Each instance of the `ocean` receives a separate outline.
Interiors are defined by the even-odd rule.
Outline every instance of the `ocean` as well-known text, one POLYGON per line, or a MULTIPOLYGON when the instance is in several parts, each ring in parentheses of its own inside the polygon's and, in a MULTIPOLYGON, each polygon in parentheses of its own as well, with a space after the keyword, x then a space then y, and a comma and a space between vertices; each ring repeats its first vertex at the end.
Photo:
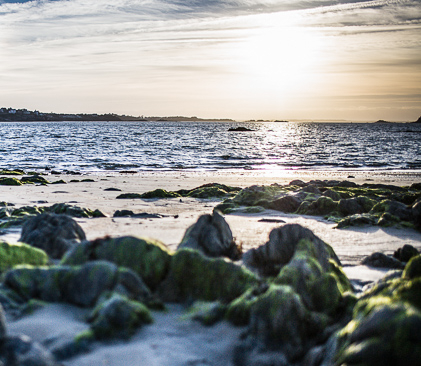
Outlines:
POLYGON ((368 171, 389 170, 421 171, 421 124, 322 123, 268 122, 5 122, 0 124, 0 147, 1 159, 0 168, 39 171, 47 169, 59 171, 76 171, 94 173, 103 173, 113 171, 195 170, 208 171, 225 169, 237 171, 242 170, 364 170, 368 171), (245 127, 254 131, 240 132, 228 132, 230 128, 245 127))

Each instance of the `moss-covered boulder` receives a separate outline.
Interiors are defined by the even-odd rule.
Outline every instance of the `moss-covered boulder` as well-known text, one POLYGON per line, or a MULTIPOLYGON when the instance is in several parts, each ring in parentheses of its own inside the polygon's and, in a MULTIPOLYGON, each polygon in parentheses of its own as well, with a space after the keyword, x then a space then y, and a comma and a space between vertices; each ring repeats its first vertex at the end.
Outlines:
POLYGON ((118 338, 128 339, 135 331, 139 327, 144 324, 148 324, 152 323, 152 317, 148 308, 143 304, 118 294, 113 293, 107 298, 102 301, 97 305, 89 316, 88 320, 90 324, 90 327, 96 339, 100 340, 118 338))
POLYGON ((25 171, 19 170, 13 170, 4 169, 0 170, 0 175, 16 175, 18 176, 26 174, 23 172, 25 171))
POLYGON ((224 256, 234 260, 240 259, 241 251, 237 246, 234 241, 230 227, 218 211, 214 211, 212 215, 202 215, 195 224, 188 228, 181 242, 178 247, 178 249, 187 248, 198 250, 211 257, 217 257, 224 256))
POLYGON ((330 350, 325 353, 325 359, 323 364, 372 366, 381 364, 386 365, 421 365, 421 334, 419 330, 421 323, 421 259, 421 255, 412 258, 405 268, 401 278, 397 276, 398 272, 393 273, 377 283, 361 295, 354 309, 352 320, 343 328, 332 336, 328 343, 330 350))
POLYGON ((140 195, 140 198, 147 199, 154 199, 171 198, 175 198, 180 197, 182 196, 178 193, 161 189, 157 189, 152 191, 144 193, 140 195))
POLYGON ((189 299, 195 299, 207 301, 214 301, 218 300, 223 303, 228 303, 241 295, 249 288, 255 285, 259 282, 258 277, 246 269, 228 260, 220 258, 208 258, 198 251, 190 249, 181 249, 174 254, 171 261, 170 270, 167 278, 159 289, 159 295, 165 301, 181 301, 189 299))
POLYGON ((52 182, 50 182, 46 179, 43 177, 39 175, 32 175, 30 176, 25 176, 21 178, 21 182, 25 184, 32 183, 45 184, 49 184, 52 182))
POLYGON ((336 263, 340 265, 339 259, 330 246, 315 235, 312 231, 297 224, 287 224, 272 230, 269 236, 269 240, 266 244, 248 251, 243 255, 243 260, 246 265, 258 271, 262 274, 276 276, 284 265, 290 262, 294 255, 301 240, 306 239, 313 244, 309 250, 309 254, 314 255, 324 270, 330 269, 329 259, 333 259, 336 263))
POLYGON ((81 218, 102 217, 106 217, 101 211, 97 210, 93 210, 77 206, 64 203, 58 203, 48 207, 44 207, 43 210, 45 212, 57 214, 62 214, 67 215, 73 217, 81 218))
POLYGON ((91 260, 106 260, 114 263, 120 266, 130 268, 140 276, 150 289, 154 290, 166 276, 170 266, 171 258, 171 254, 164 244, 154 240, 125 236, 126 237, 112 238, 109 237, 89 242, 85 242, 72 249, 63 258, 61 263, 64 265, 76 265, 85 263, 91 260))
POLYGON ((411 209, 404 204, 403 203, 391 200, 383 200, 375 205, 371 210, 370 213, 380 216, 384 213, 388 213, 399 218, 401 220, 408 221, 412 221, 413 218, 411 209))
POLYGON ((376 216, 370 214, 364 213, 366 214, 357 214, 346 217, 340 220, 337 225, 336 228, 345 228, 355 226, 376 225, 378 220, 376 216))
POLYGON ((6 177, 0 177, 0 185, 11 186, 20 186, 23 184, 20 180, 16 178, 6 177))
POLYGON ((363 259, 361 263, 368 266, 378 268, 403 269, 405 265, 400 261, 395 258, 388 256, 383 253, 380 252, 376 252, 363 259))
POLYGON ((45 214, 38 215, 26 221, 23 225, 20 240, 21 241, 43 250, 51 257, 55 259, 59 259, 70 249, 79 244, 86 239, 85 233, 78 223, 70 217, 66 215, 60 215, 47 213, 45 214))
POLYGON ((266 204, 267 208, 273 209, 279 211, 287 213, 292 213, 296 211, 300 207, 301 201, 298 197, 291 195, 286 195, 286 196, 279 198, 269 202, 270 203, 266 204))
POLYGON ((26 244, 22 243, 10 244, 6 242, 0 241, 0 272, 3 272, 12 268, 17 265, 27 264, 29 265, 42 266, 47 264, 49 260, 47 254, 43 251, 26 244))
POLYGON ((282 193, 282 189, 278 185, 266 186, 261 186, 255 185, 253 186, 242 189, 237 195, 236 193, 235 197, 231 200, 235 203, 239 205, 249 206, 253 206, 258 205, 263 200, 270 201, 277 198, 282 193))
POLYGON ((301 214, 322 216, 330 214, 338 208, 339 203, 335 201, 329 197, 323 196, 322 196, 313 201, 299 209, 301 214))

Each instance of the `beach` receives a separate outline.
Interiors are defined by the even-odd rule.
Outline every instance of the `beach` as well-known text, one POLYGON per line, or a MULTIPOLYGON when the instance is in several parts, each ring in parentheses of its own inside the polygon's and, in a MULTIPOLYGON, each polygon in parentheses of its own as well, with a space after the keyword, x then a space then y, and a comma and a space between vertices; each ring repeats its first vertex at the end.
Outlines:
MULTIPOLYGON (((371 172, 353 171, 321 172, 317 171, 247 172, 193 172, 173 171, 169 172, 150 172, 72 175, 66 174, 55 175, 47 174, 42 176, 51 182, 62 181, 67 183, 46 185, 28 184, 20 186, 0 186, 0 201, 14 204, 17 208, 25 206, 50 206, 59 202, 100 211, 107 217, 89 218, 74 218, 86 234, 88 241, 107 236, 118 237, 129 235, 157 239, 175 252, 187 229, 195 223, 201 214, 211 214, 215 206, 222 201, 218 198, 201 199, 189 197, 157 199, 117 199, 118 195, 125 193, 143 193, 160 188, 170 191, 195 188, 207 183, 217 183, 243 188, 255 185, 287 184, 298 179, 307 182, 313 180, 327 180, 350 181, 360 184, 366 183, 405 186, 421 182, 421 174, 408 172, 371 172), (117 210, 130 210, 137 214, 144 213, 156 216, 151 217, 113 217, 117 210)), ((143 326, 130 340, 96 344, 88 353, 63 361, 67 366, 99 365, 230 365, 231 351, 245 328, 223 322, 211 327, 201 325, 187 316, 189 307, 185 305, 169 305, 167 313, 153 311, 154 324, 143 326)), ((332 246, 342 263, 344 271, 352 282, 360 289, 363 285, 382 278, 388 270, 361 265, 361 260, 375 252, 381 252, 390 256, 396 250, 407 243, 421 251, 421 232, 407 228, 369 226, 337 229, 335 223, 318 216, 288 214, 268 209, 257 213, 236 213, 224 215, 237 244, 241 244, 244 252, 266 243, 271 230, 285 224, 297 223, 311 230, 324 241, 332 246)), ((50 304, 20 319, 8 318, 8 333, 25 334, 41 344, 57 344, 69 340, 87 327, 85 321, 86 311, 68 304, 50 304)), ((10 242, 18 241, 20 234, 20 227, 3 229, 1 239, 10 242)))

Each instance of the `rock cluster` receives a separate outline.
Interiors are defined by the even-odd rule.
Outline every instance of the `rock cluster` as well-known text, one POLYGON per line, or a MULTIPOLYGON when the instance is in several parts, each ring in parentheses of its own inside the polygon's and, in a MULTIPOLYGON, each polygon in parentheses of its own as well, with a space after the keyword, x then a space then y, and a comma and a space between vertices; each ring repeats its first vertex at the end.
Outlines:
MULTIPOLYGON (((158 241, 127 236, 114 238, 108 237, 87 241, 82 230, 72 218, 62 214, 37 212, 24 223, 21 240, 29 244, 0 244, 0 268, 2 272, 0 292, 0 362, 9 365, 55 365, 60 361, 89 350, 92 343, 118 338, 127 339, 140 328, 153 322, 153 310, 163 309, 168 301, 189 304, 194 318, 207 326, 223 320, 246 327, 234 350, 231 362, 235 365, 368 365, 421 364, 421 339, 419 333, 421 322, 421 257, 416 248, 405 246, 395 253, 396 259, 377 254, 373 255, 369 264, 378 263, 399 268, 361 293, 357 293, 343 271, 339 259, 332 248, 308 229, 296 224, 284 224, 272 230, 267 243, 243 253, 234 240, 228 224, 219 212, 215 211, 212 215, 203 215, 188 229, 175 253, 158 241), (25 316, 29 309, 45 306, 52 302, 62 302, 89 309, 86 330, 67 343, 48 349, 24 337, 12 337, 8 335, 4 312, 11 316, 25 316)), ((316 182, 310 185, 296 180, 291 186, 252 187, 240 191, 229 201, 223 203, 225 208, 238 209, 240 205, 279 208, 289 211, 321 212, 343 216, 358 211, 355 215, 371 215, 379 220, 389 214, 403 222, 414 222, 411 199, 417 200, 418 189, 392 189, 388 187, 360 187, 347 182, 337 183, 316 182)), ((65 205, 62 212, 74 212, 65 205)))

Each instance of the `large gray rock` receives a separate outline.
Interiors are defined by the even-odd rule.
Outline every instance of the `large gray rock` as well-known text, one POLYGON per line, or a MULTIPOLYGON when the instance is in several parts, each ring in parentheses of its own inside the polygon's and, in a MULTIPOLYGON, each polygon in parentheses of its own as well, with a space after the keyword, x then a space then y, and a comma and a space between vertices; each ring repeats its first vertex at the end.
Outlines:
POLYGON ((367 257, 363 259, 362 264, 372 267, 381 268, 402 269, 405 267, 403 263, 396 259, 379 252, 376 252, 367 257))
POLYGON ((216 211, 214 211, 213 215, 202 215, 195 224, 188 228, 177 250, 188 248, 198 250, 210 257, 227 257, 234 260, 239 259, 241 255, 241 252, 234 241, 230 227, 222 216, 216 211))
POLYGON ((66 251, 80 243, 82 241, 86 239, 85 233, 78 223, 70 217, 65 215, 49 214, 48 213, 36 216, 26 221, 23 226, 20 241, 26 243, 43 250, 53 259, 60 259, 66 251))

